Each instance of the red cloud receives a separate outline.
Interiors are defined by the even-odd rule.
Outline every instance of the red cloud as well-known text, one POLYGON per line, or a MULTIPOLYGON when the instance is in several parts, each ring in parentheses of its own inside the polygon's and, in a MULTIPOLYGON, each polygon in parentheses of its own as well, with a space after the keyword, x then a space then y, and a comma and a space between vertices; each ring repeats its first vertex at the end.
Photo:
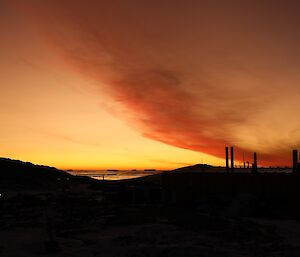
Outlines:
MULTIPOLYGON (((297 6, 278 6, 267 15, 263 12, 269 5, 260 1, 254 1, 242 7, 232 3, 223 6, 201 1, 190 1, 186 3, 137 1, 101 1, 89 1, 85 4, 81 1, 50 1, 41 3, 33 0, 21 4, 23 9, 37 22, 40 29, 54 49, 69 65, 80 73, 104 84, 113 100, 121 103, 133 114, 129 120, 145 136, 175 146, 202 152, 223 158, 225 145, 234 145, 238 151, 237 158, 242 161, 242 152, 249 158, 252 151, 259 151, 262 164, 288 164, 290 148, 300 144, 300 139, 295 136, 286 137, 285 133, 299 128, 300 122, 295 122, 286 128, 267 126, 279 121, 276 114, 281 97, 287 97, 300 91, 293 87, 292 80, 298 81, 298 77, 290 73, 290 66, 286 64, 292 57, 289 52, 294 35, 286 31, 298 26, 287 15, 297 15, 297 6), (286 18, 279 24, 278 18, 286 18)), ((285 123, 295 110, 283 107, 282 123, 285 123)))

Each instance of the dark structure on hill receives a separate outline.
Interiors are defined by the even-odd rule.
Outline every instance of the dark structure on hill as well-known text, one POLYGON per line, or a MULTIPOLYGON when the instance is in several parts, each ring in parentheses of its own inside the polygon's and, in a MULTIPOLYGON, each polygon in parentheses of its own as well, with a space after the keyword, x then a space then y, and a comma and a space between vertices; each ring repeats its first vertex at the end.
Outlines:
POLYGON ((174 172, 162 174, 162 178, 163 202, 177 204, 190 204, 198 206, 205 199, 213 198, 219 200, 225 198, 231 203, 235 201, 234 199, 245 198, 253 200, 251 204, 260 212, 264 208, 259 205, 268 205, 270 209, 287 213, 288 212, 297 217, 300 217, 300 207, 298 203, 300 195, 300 172, 298 160, 298 150, 293 150, 292 158, 293 169, 281 172, 270 169, 266 169, 258 168, 257 161, 257 154, 253 152, 253 162, 251 168, 239 168, 233 169, 234 158, 232 146, 230 149, 230 158, 227 146, 225 149, 226 166, 217 168, 206 165, 196 165, 175 170, 174 172), (231 167, 229 167, 229 157, 231 160, 231 167))

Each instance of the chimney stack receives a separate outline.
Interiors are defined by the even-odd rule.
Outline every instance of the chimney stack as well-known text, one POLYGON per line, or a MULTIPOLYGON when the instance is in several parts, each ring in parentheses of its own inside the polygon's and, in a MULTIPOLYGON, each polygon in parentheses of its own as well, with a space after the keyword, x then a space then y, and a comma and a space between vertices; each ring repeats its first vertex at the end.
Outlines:
POLYGON ((297 172, 298 160, 298 150, 294 149, 292 153, 293 167, 293 172, 295 173, 297 172))
POLYGON ((229 172, 229 154, 228 147, 225 147, 225 151, 226 161, 226 172, 229 172))
POLYGON ((255 151, 253 154, 253 160, 252 171, 253 173, 257 173, 258 169, 257 171, 257 155, 255 151))
POLYGON ((231 162, 231 172, 234 172, 234 150, 232 146, 230 148, 231 162))

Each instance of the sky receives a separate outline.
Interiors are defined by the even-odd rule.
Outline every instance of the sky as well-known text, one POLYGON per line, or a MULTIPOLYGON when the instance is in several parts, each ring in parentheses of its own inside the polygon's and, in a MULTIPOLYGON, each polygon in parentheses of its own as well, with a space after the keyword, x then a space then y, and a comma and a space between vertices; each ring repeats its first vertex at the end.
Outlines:
POLYGON ((214 165, 224 165, 224 146, 234 146, 237 160, 251 160, 252 151, 257 151, 260 165, 290 165, 291 150, 300 146, 300 121, 297 117, 300 105, 299 40, 300 19, 298 15, 300 8, 298 1, 268 1, 264 0, 240 1, 223 1, 169 0, 155 1, 137 0, 85 1, 81 0, 9 1, 1 0, 0 5, 0 96, 0 155, 63 168, 85 169, 116 168, 146 168, 169 169, 202 162, 214 165))

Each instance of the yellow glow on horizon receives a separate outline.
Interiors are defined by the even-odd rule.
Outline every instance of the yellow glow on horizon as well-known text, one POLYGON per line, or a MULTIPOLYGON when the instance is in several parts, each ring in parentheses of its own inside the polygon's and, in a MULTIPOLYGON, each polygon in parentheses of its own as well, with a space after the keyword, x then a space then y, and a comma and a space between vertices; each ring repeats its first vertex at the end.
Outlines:
MULTIPOLYGON (((254 4, 253 14, 262 25, 258 31, 250 16, 241 17, 228 5, 222 7, 201 3, 186 6, 192 19, 181 19, 182 12, 180 7, 170 13, 162 7, 154 23, 151 14, 157 8, 145 8, 143 3, 136 5, 133 9, 120 1, 120 8, 115 8, 115 3, 104 4, 96 2, 82 6, 71 3, 72 15, 67 4, 50 1, 42 4, 37 1, 16 6, 7 2, 1 3, 0 14, 0 29, 3 36, 0 41, 0 156, 68 169, 141 169, 145 168, 170 169, 197 163, 224 165, 224 160, 194 151, 199 151, 222 157, 225 144, 234 145, 236 164, 245 156, 245 160, 251 160, 253 151, 257 151, 262 164, 288 164, 290 160, 290 149, 299 147, 299 120, 295 118, 299 108, 299 79, 297 58, 292 53, 297 51, 295 33, 286 33, 290 28, 297 29, 291 16, 273 20, 274 24, 269 23, 268 17, 255 10, 260 10, 259 5, 254 4), (114 19, 105 13, 120 15, 120 19, 114 19), (178 24, 175 31, 168 26, 174 23, 178 24), (145 21, 137 28, 135 20, 145 21), (154 35, 165 35, 158 40, 154 35), (248 31, 247 35, 242 35, 240 31, 248 31), (199 9, 206 15, 199 16, 199 9), (123 19, 129 22, 124 27, 123 19)), ((243 12, 246 6, 239 6, 243 12)))
MULTIPOLYGON (((18 45, 19 53, 10 53, 0 60, 1 73, 0 82, 4 86, 0 88, 1 98, 0 107, 0 143, 1 147, 0 156, 27 161, 38 164, 48 165, 63 169, 142 169, 146 168, 165 169, 177 168, 185 165, 203 162, 214 164, 221 164, 222 160, 203 154, 170 146, 145 138, 109 110, 112 103, 105 95, 95 89, 92 83, 67 70, 59 61, 47 55, 47 50, 40 45, 33 50, 27 45, 18 45), (20 52, 23 59, 16 58, 20 52), (29 64, 26 60, 31 60, 29 64)), ((9 50, 4 47, 1 51, 9 50)), ((6 46, 8 49, 9 41, 6 46)))

